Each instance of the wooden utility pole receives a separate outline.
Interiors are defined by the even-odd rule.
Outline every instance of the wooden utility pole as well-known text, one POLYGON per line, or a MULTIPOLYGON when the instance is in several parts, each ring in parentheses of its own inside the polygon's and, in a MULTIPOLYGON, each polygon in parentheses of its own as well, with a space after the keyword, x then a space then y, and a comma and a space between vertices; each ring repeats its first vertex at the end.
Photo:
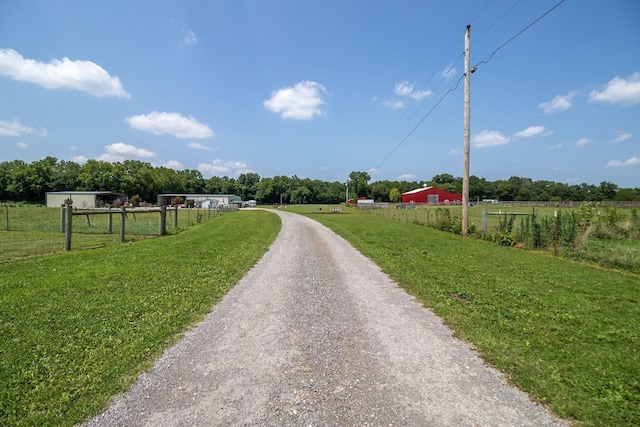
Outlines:
POLYGON ((469 166, 470 144, 470 76, 472 72, 470 69, 470 25, 467 24, 465 38, 465 52, 464 50, 465 60, 464 87, 464 159, 463 176, 462 199, 462 225, 461 233, 463 238, 467 237, 468 231, 469 196, 469 166))

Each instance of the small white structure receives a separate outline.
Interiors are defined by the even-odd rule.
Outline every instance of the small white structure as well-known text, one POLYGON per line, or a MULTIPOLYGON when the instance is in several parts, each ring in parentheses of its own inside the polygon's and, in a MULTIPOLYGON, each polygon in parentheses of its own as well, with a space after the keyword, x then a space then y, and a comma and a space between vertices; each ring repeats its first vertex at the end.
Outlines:
POLYGON ((46 207, 59 207, 64 204, 67 199, 71 199, 73 202, 73 206, 79 208, 94 208, 101 207, 105 205, 112 205, 117 202, 122 203, 128 202, 128 196, 124 194, 110 191, 63 191, 59 192, 46 192, 46 207))
POLYGON ((196 207, 202 208, 205 209, 214 209, 218 208, 219 204, 220 203, 216 200, 215 200, 208 199, 197 202, 196 203, 196 207))
POLYGON ((206 207, 201 204, 208 202, 218 202, 210 207, 216 207, 219 205, 223 207, 236 203, 242 204, 241 197, 231 194, 204 194, 174 193, 168 194, 158 194, 157 201, 157 206, 168 206, 173 204, 173 199, 177 197, 181 197, 185 203, 188 200, 193 200, 196 207, 206 207))

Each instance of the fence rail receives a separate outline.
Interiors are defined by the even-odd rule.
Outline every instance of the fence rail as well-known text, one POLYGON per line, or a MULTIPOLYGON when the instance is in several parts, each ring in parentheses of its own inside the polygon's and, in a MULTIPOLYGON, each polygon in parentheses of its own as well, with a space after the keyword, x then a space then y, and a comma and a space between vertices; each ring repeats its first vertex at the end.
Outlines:
MULTIPOLYGON (((71 244, 73 228, 73 216, 86 216, 87 222, 90 229, 92 227, 91 223, 90 216, 95 215, 108 215, 107 226, 107 234, 112 234, 113 230, 113 215, 120 215, 120 225, 119 230, 120 242, 125 242, 127 217, 129 213, 135 217, 136 212, 143 213, 150 213, 159 212, 159 220, 158 235, 162 236, 167 233, 166 221, 167 207, 163 206, 158 208, 142 208, 126 209, 124 206, 118 210, 107 208, 81 209, 74 209, 72 205, 61 205, 61 218, 60 222, 61 228, 61 232, 65 233, 65 242, 64 247, 65 251, 71 251, 71 244)), ((174 210, 174 228, 177 228, 178 218, 178 210, 177 206, 171 210, 174 210)))
MULTIPOLYGON (((60 207, 51 208, 41 205, 18 203, 2 203, 0 207, 0 257, 0 263, 31 257, 64 252, 65 236, 60 207)), ((109 232, 109 209, 102 209, 102 213, 93 214, 90 210, 74 208, 77 215, 73 215, 73 250, 96 248, 120 243, 119 232, 121 213, 120 208, 111 208, 112 226, 109 232)), ((167 206, 167 234, 178 233, 188 227, 208 221, 238 209, 234 207, 204 209, 200 208, 178 208, 177 213, 174 208, 167 206)), ((138 240, 160 235, 159 220, 160 212, 158 207, 140 208, 134 210, 129 207, 127 211, 126 224, 126 242, 138 240)))

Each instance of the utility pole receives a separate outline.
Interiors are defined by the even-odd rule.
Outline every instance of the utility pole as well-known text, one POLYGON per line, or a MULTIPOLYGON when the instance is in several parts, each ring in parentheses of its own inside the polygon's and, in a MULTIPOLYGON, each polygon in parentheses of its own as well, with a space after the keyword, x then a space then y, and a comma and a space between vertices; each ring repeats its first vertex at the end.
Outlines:
POLYGON ((461 234, 463 238, 467 237, 468 231, 469 191, 469 166, 470 144, 470 75, 474 71, 470 70, 470 25, 467 24, 465 38, 465 52, 464 50, 465 60, 464 87, 464 159, 463 176, 462 199, 462 225, 461 234))
POLYGON ((349 191, 348 186, 349 182, 347 180, 346 183, 346 198, 345 202, 348 206, 349 198, 349 191))

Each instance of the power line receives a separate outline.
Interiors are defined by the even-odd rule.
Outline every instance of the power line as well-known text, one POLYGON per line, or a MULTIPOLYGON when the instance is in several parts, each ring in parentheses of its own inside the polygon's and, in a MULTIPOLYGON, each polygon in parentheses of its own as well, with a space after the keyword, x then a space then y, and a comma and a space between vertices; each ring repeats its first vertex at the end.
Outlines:
MULTIPOLYGON (((403 144, 432 113, 450 93, 456 90, 465 74, 463 73, 457 81, 455 86, 448 90, 438 101, 422 118, 409 132, 396 146, 374 169, 379 169, 403 144)), ((561 0, 547 11, 509 39, 493 51, 486 60, 481 61, 471 68, 471 73, 475 72, 475 71, 479 65, 488 63, 498 51, 507 45, 538 22, 562 4, 566 0, 561 0)), ((502 15, 501 17, 498 19, 502 19, 502 15)))
POLYGON ((492 52, 488 59, 480 61, 475 67, 476 67, 482 64, 485 64, 492 60, 494 56, 497 52, 515 39, 534 25, 562 4, 566 0, 560 0, 559 2, 523 29, 501 45, 492 52))
POLYGON ((438 101, 409 132, 397 145, 382 161, 375 169, 379 169, 397 150, 413 133, 431 114, 450 93, 454 91, 458 88, 460 82, 464 76, 464 73, 457 81, 455 87, 450 88, 438 101))
MULTIPOLYGON (((383 146, 373 158, 374 161, 384 153, 391 144, 391 143, 409 123, 422 108, 429 98, 425 97, 405 121, 405 118, 409 113, 412 107, 416 104, 417 100, 413 99, 408 107, 394 125, 383 141, 383 146)), ((460 37, 458 37, 451 46, 447 53, 428 79, 422 86, 420 90, 424 90, 428 84, 444 66, 456 45, 459 41, 460 37)), ((458 61, 462 54, 452 62, 452 66, 458 61)))

